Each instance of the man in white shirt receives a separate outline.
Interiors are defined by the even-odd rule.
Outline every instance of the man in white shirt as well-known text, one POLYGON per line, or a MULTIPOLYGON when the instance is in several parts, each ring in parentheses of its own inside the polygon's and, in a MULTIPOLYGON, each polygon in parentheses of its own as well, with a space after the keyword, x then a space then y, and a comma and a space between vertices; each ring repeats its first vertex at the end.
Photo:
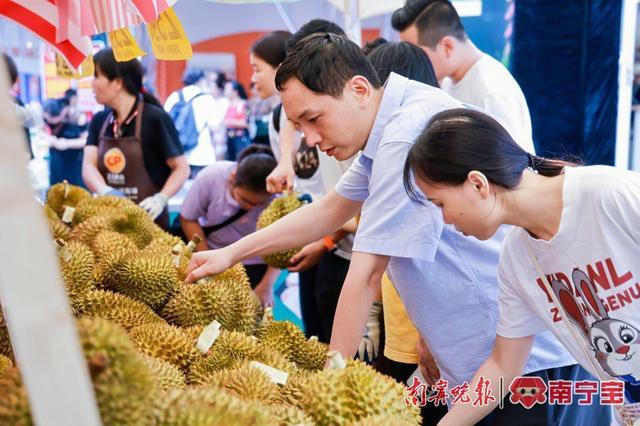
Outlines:
MULTIPOLYGON (((192 282, 204 276, 221 272, 243 258, 301 246, 336 230, 361 210, 361 220, 354 243, 351 263, 340 296, 331 338, 331 347, 349 358, 355 354, 373 302, 380 288, 382 274, 387 270, 406 306, 411 319, 432 348, 443 377, 451 388, 469 380, 493 347, 498 314, 496 273, 501 235, 484 242, 464 236, 444 224, 440 211, 430 203, 421 204, 411 201, 403 187, 403 170, 407 153, 430 118, 438 112, 463 105, 442 91, 392 73, 383 89, 374 69, 354 43, 336 35, 315 33, 296 45, 278 70, 276 82, 289 118, 305 135, 306 143, 341 161, 359 154, 334 190, 319 200, 295 211, 270 226, 220 250, 196 253, 191 259, 187 281, 192 282), (427 292, 430 297, 416 297, 421 292, 427 292)), ((548 332, 538 335, 525 372, 530 373, 576 364, 571 357, 548 332)))
POLYGON ((408 0, 404 7, 395 12, 392 22, 394 28, 400 32, 401 39, 420 46, 428 55, 442 88, 455 98, 465 103, 479 107, 490 114, 505 126, 515 140, 528 152, 535 153, 532 138, 532 125, 525 97, 520 87, 508 70, 499 62, 477 48, 467 35, 460 18, 453 5, 447 0, 408 0))
POLYGON ((216 160, 215 150, 212 139, 212 132, 219 128, 226 112, 219 103, 215 101, 208 90, 208 82, 203 71, 199 69, 187 69, 183 76, 183 88, 172 93, 165 102, 164 108, 168 113, 177 105, 181 95, 186 103, 191 102, 198 136, 197 144, 194 148, 185 152, 186 157, 191 169, 191 179, 195 178, 198 172, 207 166, 214 164, 216 160))

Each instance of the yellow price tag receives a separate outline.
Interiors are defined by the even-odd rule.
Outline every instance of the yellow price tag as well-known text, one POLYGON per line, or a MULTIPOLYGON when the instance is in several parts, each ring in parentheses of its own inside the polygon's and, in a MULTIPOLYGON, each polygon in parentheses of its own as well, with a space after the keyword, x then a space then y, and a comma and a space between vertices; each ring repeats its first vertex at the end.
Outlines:
POLYGON ((77 78, 78 75, 74 68, 71 67, 67 62, 60 54, 56 53, 55 55, 56 63, 56 75, 60 78, 77 78))
POLYGON ((138 45, 128 28, 122 28, 108 33, 108 36, 116 61, 121 62, 128 61, 137 58, 137 57, 147 55, 138 45))
POLYGON ((148 24, 148 30, 151 42, 153 52, 157 59, 166 60, 185 60, 191 58, 192 54, 192 50, 191 45, 181 24, 173 9, 170 7, 161 14, 158 19, 148 24))

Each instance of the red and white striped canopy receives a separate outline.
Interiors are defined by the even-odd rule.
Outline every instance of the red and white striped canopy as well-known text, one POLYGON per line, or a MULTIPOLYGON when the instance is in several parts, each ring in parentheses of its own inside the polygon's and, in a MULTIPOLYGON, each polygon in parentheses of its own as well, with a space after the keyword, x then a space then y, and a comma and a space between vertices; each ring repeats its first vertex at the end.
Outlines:
POLYGON ((92 47, 90 36, 94 34, 111 31, 125 27, 155 20, 160 14, 169 7, 166 0, 0 0, 0 14, 15 21, 34 32, 57 49, 68 61, 71 65, 77 68, 87 55, 91 53, 92 47))

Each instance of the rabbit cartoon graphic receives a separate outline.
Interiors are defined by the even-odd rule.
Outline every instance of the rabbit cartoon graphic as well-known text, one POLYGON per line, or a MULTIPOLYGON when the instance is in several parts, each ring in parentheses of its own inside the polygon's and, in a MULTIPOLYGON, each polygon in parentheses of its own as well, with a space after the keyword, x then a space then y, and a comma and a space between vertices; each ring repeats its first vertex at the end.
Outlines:
POLYGON ((625 397, 629 403, 640 402, 640 331, 636 326, 614 318, 610 318, 602 302, 598 296, 594 284, 582 270, 575 268, 572 274, 572 280, 581 298, 595 321, 591 323, 584 313, 578 301, 564 283, 555 280, 551 280, 551 286, 569 319, 580 331, 594 353, 594 357, 605 372, 625 382, 625 397))

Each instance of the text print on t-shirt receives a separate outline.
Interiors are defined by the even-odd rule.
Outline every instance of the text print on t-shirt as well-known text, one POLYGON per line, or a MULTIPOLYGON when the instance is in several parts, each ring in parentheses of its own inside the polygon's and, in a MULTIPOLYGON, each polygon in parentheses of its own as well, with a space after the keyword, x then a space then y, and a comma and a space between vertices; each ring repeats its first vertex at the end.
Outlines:
MULTIPOLYGON (((607 259, 586 267, 590 275, 577 268, 571 273, 571 281, 563 272, 548 276, 551 286, 570 322, 575 325, 593 353, 594 358, 605 372, 625 382, 625 395, 630 403, 640 402, 640 364, 640 329, 634 324, 609 316, 610 313, 635 302, 640 296, 640 284, 634 281, 631 271, 618 275, 612 259, 607 259), (607 297, 608 306, 605 305, 598 295, 595 282, 604 290, 615 290, 623 286, 627 287, 607 297)), ((556 323, 561 320, 561 314, 556 306, 550 309, 556 323)), ((539 277, 538 283, 547 296, 550 303, 554 303, 547 293, 539 277)))

